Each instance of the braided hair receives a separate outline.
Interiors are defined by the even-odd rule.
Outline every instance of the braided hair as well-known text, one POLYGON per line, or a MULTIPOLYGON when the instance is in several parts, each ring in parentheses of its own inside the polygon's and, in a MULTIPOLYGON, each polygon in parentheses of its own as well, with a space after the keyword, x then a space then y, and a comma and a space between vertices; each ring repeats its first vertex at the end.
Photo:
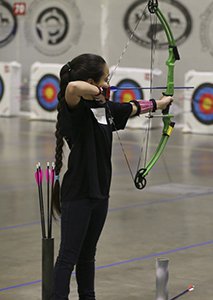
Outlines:
POLYGON ((63 154, 64 138, 61 132, 60 127, 59 118, 59 114, 62 109, 65 98, 65 94, 66 88, 69 82, 78 80, 85 81, 91 78, 98 83, 100 79, 103 74, 103 67, 106 63, 104 59, 101 56, 93 54, 83 54, 78 56, 63 66, 60 71, 60 90, 58 94, 58 102, 57 109, 58 113, 57 118, 55 135, 56 139, 55 156, 55 181, 52 195, 53 207, 53 215, 55 218, 55 213, 60 216, 61 212, 60 186, 59 176, 61 169, 63 165, 63 154))

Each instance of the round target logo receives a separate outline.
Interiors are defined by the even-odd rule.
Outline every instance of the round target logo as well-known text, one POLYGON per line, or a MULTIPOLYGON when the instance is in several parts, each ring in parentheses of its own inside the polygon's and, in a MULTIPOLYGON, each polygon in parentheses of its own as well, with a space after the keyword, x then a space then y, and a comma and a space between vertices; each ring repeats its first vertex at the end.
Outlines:
POLYGON ((82 28, 83 24, 80 11, 78 7, 74 1, 56 0, 35 0, 29 7, 28 12, 26 18, 25 31, 26 39, 39 51, 44 54, 49 56, 60 55, 69 50, 73 44, 77 44, 80 38, 82 28))
POLYGON ((0 102, 2 100, 4 92, 4 85, 1 75, 0 77, 0 102))
MULTIPOLYGON (((156 49, 167 49, 168 45, 168 41, 163 27, 161 23, 154 24, 154 22, 150 22, 151 17, 149 11, 145 8, 147 8, 147 0, 136 0, 135 2, 131 3, 126 12, 124 18, 124 29, 129 37, 137 44, 144 47, 149 48, 151 47, 153 40, 153 33, 157 34, 155 45, 156 49)), ((161 0, 160 8, 168 21, 170 27, 176 38, 177 45, 181 44, 187 39, 191 32, 192 28, 192 18, 189 12, 183 4, 175 0, 161 0)))
POLYGON ((39 39, 47 44, 51 45, 55 45, 59 44, 63 41, 66 36, 69 29, 69 24, 68 19, 65 13, 62 9, 55 7, 49 7, 43 11, 39 14, 36 22, 36 29, 37 35, 39 39))
POLYGON ((4 1, 0 1, 0 47, 2 47, 6 45, 15 37, 17 30, 17 20, 16 16, 14 16, 12 7, 8 2, 4 1))
POLYGON ((192 111, 196 119, 200 122, 204 124, 209 125, 213 124, 213 84, 209 83, 205 83, 201 85, 200 85, 195 91, 192 98, 192 111))
POLYGON ((41 107, 47 111, 52 111, 56 110, 58 102, 57 95, 59 91, 59 79, 55 75, 49 74, 47 74, 41 78, 37 86, 36 91, 36 97, 38 102, 41 107))
POLYGON ((112 96, 113 102, 118 102, 122 103, 129 102, 132 100, 143 99, 143 94, 142 89, 139 84, 135 81, 131 79, 122 79, 117 85, 117 89, 113 94, 113 98, 112 96))

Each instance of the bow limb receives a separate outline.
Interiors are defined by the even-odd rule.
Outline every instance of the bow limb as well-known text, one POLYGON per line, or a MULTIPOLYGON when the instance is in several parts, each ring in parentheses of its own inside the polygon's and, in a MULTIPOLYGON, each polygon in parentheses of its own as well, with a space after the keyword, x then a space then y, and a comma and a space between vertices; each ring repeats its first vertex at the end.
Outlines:
MULTIPOLYGON (((174 92, 174 69, 176 60, 180 59, 178 51, 175 40, 172 33, 171 29, 166 19, 161 11, 158 6, 158 0, 149 0, 148 6, 150 13, 155 13, 159 20, 165 32, 168 42, 168 46, 169 56, 166 62, 167 68, 167 84, 166 90, 163 94, 166 96, 173 96, 174 92)), ((144 168, 140 169, 137 173, 135 177, 135 184, 138 189, 143 189, 146 185, 146 178, 145 178, 156 163, 160 157, 164 150, 168 140, 173 130, 175 123, 170 120, 173 116, 169 114, 170 104, 163 112, 163 117, 162 115, 164 125, 161 139, 157 148, 151 159, 149 161, 144 168)))
POLYGON ((156 163, 160 157, 164 150, 166 146, 167 142, 169 138, 172 133, 175 123, 170 121, 172 116, 169 116, 164 118, 165 123, 164 124, 163 135, 162 133, 161 139, 155 152, 152 157, 144 168, 140 169, 137 173, 134 180, 135 184, 135 186, 139 189, 143 189, 146 185, 146 178, 145 178, 156 163), (166 122, 166 126, 165 124, 166 122))

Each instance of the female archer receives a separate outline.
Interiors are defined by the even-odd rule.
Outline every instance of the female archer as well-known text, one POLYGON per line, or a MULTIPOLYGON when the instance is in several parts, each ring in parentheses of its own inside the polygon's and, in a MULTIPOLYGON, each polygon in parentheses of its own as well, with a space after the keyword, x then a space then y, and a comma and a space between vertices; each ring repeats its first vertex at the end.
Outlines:
POLYGON ((109 69, 104 59, 98 55, 90 54, 82 54, 63 66, 60 72, 60 86, 57 122, 56 127, 56 143, 55 164, 56 180, 54 190, 53 199, 55 212, 61 215, 61 240, 60 247, 54 270, 54 285, 53 300, 68 300, 71 274, 75 266, 79 300, 95 300, 94 280, 95 276, 95 256, 97 243, 104 225, 107 213, 111 175, 111 161, 112 131, 124 129, 129 118, 158 109, 164 110, 172 102, 172 98, 165 96, 160 100, 138 101, 134 100, 129 103, 114 103, 108 100, 103 91, 109 87, 108 83, 109 69), (70 151, 67 170, 63 178, 61 190, 59 183, 59 176, 62 165, 62 150, 65 139, 70 151))

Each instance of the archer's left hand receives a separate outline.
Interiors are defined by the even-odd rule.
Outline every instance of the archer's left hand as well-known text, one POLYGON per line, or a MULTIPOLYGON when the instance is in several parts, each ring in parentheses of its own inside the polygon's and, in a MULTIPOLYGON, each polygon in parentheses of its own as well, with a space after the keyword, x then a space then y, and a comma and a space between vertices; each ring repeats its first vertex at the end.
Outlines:
POLYGON ((163 110, 167 108, 167 106, 171 104, 173 102, 173 98, 170 96, 163 96, 160 100, 156 100, 157 109, 163 110))

